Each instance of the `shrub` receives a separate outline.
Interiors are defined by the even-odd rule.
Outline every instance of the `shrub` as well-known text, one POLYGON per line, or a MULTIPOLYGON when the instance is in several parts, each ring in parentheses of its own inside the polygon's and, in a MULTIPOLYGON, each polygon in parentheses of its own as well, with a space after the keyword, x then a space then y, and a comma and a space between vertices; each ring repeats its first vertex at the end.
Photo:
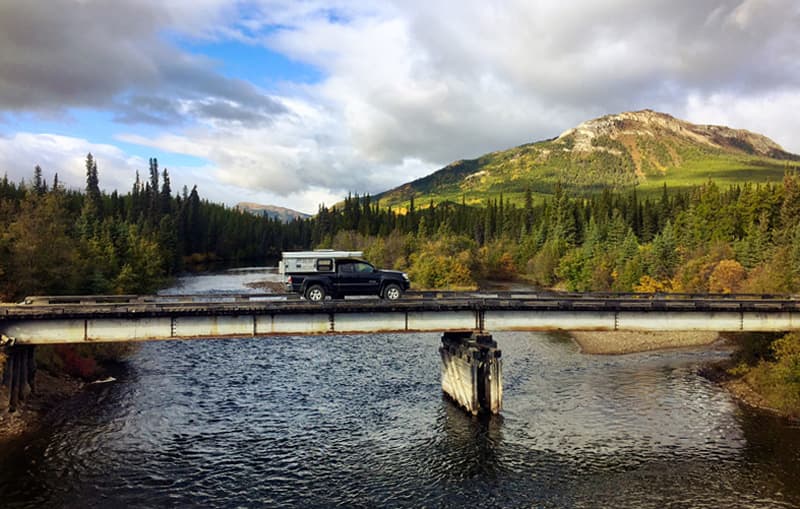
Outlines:
POLYGON ((746 276, 746 272, 743 266, 738 262, 734 260, 721 260, 714 268, 708 280, 709 290, 716 293, 732 293, 737 291, 742 284, 746 276))

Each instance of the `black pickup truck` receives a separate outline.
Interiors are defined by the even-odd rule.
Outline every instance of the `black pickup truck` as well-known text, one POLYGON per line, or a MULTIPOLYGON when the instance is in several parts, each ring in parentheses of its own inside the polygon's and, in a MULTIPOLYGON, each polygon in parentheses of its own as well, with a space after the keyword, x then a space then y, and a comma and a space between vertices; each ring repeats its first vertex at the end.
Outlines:
POLYGON ((286 272, 286 286, 288 291, 302 294, 307 300, 316 302, 324 300, 326 296, 331 296, 334 300, 354 295, 375 295, 390 300, 398 300, 410 287, 410 282, 408 276, 400 271, 380 270, 363 260, 346 258, 342 259, 334 258, 326 260, 332 262, 329 266, 320 266, 319 259, 313 272, 286 272))

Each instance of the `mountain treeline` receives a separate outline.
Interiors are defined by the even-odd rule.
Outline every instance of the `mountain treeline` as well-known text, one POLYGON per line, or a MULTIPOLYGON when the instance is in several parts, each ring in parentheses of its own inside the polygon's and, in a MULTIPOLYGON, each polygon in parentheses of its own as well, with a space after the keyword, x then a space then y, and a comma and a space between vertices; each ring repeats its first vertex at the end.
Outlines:
POLYGON ((146 293, 154 291, 172 275, 189 264, 220 260, 230 261, 251 259, 260 261, 278 256, 281 250, 305 247, 311 243, 311 230, 307 221, 299 221, 286 225, 277 220, 258 217, 201 199, 196 187, 173 194, 168 169, 159 170, 157 159, 150 159, 147 179, 141 179, 137 171, 132 189, 125 195, 100 191, 97 162, 90 153, 86 159, 86 185, 83 191, 67 190, 54 174, 51 184, 46 180, 41 168, 37 166, 30 181, 15 183, 4 177, 0 182, 0 299, 15 299, 32 294, 79 294, 146 293))
POLYGON ((490 200, 482 207, 447 202, 418 209, 412 201, 405 215, 381 207, 368 196, 349 196, 339 207, 321 207, 312 227, 312 239, 316 246, 347 249, 362 248, 374 262, 411 272, 416 287, 471 287, 482 279, 508 279, 521 276, 542 287, 554 287, 577 291, 714 292, 789 293, 800 289, 800 176, 787 173, 780 184, 741 184, 722 189, 712 181, 688 191, 672 192, 665 185, 659 197, 641 199, 634 190, 627 193, 602 192, 590 197, 571 197, 558 185, 552 197, 535 205, 528 191, 522 207, 500 198, 490 200))

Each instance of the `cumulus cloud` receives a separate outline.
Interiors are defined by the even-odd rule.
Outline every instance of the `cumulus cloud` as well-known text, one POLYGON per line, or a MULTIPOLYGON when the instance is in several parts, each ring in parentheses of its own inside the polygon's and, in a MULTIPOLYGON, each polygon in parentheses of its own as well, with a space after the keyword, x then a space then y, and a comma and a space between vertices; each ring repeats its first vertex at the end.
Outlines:
POLYGON ((48 112, 73 107, 107 108, 115 112, 119 122, 174 123, 194 116, 248 124, 269 122, 273 116, 286 112, 281 104, 249 82, 226 77, 217 72, 215 62, 203 57, 188 54, 167 43, 163 36, 164 29, 199 31, 196 24, 211 24, 226 12, 221 2, 206 2, 207 11, 191 11, 189 4, 175 3, 163 7, 161 2, 146 0, 102 0, 92 1, 55 0, 46 2, 0 2, 0 103, 4 110, 14 112, 48 112), (203 17, 191 16, 191 12, 203 12, 203 17))

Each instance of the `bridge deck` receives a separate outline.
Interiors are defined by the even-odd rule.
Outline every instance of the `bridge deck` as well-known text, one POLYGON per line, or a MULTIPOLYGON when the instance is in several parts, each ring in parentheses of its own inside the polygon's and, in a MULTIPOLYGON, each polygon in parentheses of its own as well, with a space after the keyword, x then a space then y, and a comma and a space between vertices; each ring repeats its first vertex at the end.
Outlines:
POLYGON ((218 294, 162 296, 96 296, 30 297, 21 304, 0 304, 0 334, 20 344, 31 344, 118 341, 136 341, 197 338, 344 333, 443 331, 476 329, 493 331, 512 330, 767 331, 800 330, 800 300, 796 296, 652 294, 581 294, 534 292, 409 292, 403 300, 390 302, 369 297, 312 303, 287 294, 218 294))

